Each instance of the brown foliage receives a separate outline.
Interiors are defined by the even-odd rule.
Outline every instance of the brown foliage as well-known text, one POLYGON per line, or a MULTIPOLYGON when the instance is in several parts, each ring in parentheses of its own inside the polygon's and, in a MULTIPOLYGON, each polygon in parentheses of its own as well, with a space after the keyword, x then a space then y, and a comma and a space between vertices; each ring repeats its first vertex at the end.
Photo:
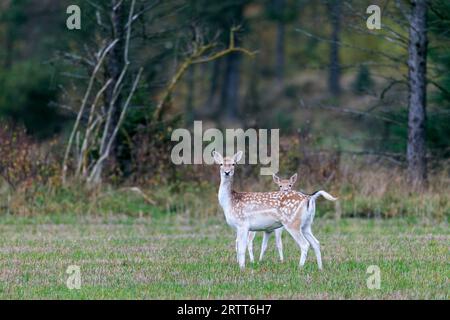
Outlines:
POLYGON ((21 188, 26 188, 30 186, 34 183, 46 183, 54 174, 57 169, 57 164, 50 159, 50 152, 43 152, 36 142, 31 139, 27 134, 23 126, 5 122, 0 123, 0 177, 14 190, 21 188))

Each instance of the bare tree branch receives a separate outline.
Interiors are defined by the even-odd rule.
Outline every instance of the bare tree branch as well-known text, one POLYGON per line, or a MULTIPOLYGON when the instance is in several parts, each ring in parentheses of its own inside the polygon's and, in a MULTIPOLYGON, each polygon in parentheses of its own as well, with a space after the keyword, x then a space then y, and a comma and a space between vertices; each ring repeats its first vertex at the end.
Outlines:
POLYGON ((97 161, 88 179, 88 183, 97 183, 100 177, 99 175, 101 166, 103 162, 109 155, 112 144, 123 121, 127 110, 139 82, 143 69, 142 67, 138 73, 133 84, 133 86, 123 107, 120 116, 119 120, 107 145, 106 149, 97 161))
POLYGON ((197 41, 192 42, 193 48, 191 53, 178 68, 175 74, 170 81, 168 86, 163 93, 156 107, 154 115, 156 119, 161 119, 162 111, 165 104, 171 95, 176 86, 189 67, 194 64, 205 63, 218 59, 226 55, 236 52, 240 52, 250 56, 252 56, 256 53, 243 48, 235 46, 235 33, 240 27, 233 27, 230 31, 230 39, 228 48, 219 51, 211 54, 210 56, 202 57, 205 54, 219 45, 215 42, 207 44, 203 44, 203 38, 198 34, 195 35, 197 41))
POLYGON ((89 97, 93 86, 94 81, 99 70, 105 58, 110 50, 117 44, 118 40, 116 39, 108 45, 105 49, 101 50, 100 57, 99 61, 94 69, 90 78, 88 86, 84 96, 83 101, 76 120, 71 133, 65 153, 63 163, 62 175, 62 179, 63 183, 65 183, 67 171, 67 163, 69 155, 72 145, 74 137, 78 129, 79 124, 89 97))

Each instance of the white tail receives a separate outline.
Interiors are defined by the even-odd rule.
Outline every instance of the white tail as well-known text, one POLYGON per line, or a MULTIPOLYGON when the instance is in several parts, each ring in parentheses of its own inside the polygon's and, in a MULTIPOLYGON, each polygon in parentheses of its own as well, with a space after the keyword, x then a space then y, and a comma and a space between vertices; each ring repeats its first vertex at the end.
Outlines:
POLYGON ((306 217, 305 215, 305 220, 306 220, 305 224, 311 226, 314 218, 315 212, 315 203, 318 197, 322 196, 326 199, 332 201, 336 201, 337 199, 328 193, 322 190, 318 191, 317 191, 310 195, 308 200, 307 209, 308 211, 306 217))
POLYGON ((336 201, 337 199, 325 191, 322 190, 314 192, 311 196, 311 200, 315 200, 314 201, 320 196, 322 196, 326 199, 332 201, 336 201))

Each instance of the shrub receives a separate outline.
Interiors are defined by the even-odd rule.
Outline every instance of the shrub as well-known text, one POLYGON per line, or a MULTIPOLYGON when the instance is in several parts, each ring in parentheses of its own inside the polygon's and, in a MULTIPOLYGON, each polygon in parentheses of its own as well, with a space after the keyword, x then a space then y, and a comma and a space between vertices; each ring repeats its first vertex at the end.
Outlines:
MULTIPOLYGON (((17 125, 2 121, 0 124, 0 155, 0 178, 4 180, 13 191, 25 190, 29 193, 31 185, 38 184, 47 184, 59 171, 57 163, 54 158, 50 157, 50 148, 46 151, 28 136, 25 129, 22 125, 17 125)), ((55 145, 53 141, 48 146, 55 145)))

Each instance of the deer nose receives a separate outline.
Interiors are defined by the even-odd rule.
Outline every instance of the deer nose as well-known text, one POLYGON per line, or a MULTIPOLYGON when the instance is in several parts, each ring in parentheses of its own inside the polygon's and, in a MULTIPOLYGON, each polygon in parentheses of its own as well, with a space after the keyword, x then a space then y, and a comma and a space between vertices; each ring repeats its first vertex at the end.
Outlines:
POLYGON ((227 177, 230 173, 230 171, 225 171, 226 172, 224 172, 226 176, 227 174, 227 177))

